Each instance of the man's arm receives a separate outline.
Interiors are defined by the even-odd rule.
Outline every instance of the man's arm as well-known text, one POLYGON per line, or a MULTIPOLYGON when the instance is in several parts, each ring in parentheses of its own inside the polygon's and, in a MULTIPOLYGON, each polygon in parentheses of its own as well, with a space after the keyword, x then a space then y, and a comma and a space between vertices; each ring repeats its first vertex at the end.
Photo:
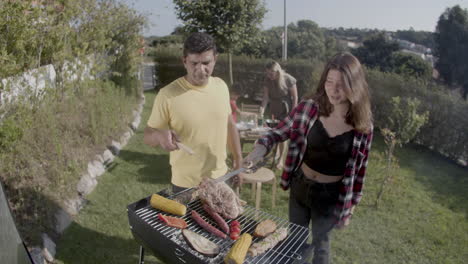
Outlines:
POLYGON ((229 115, 228 120, 228 146, 233 156, 233 165, 234 169, 239 169, 242 165, 242 152, 240 144, 240 139, 238 131, 236 127, 236 125, 232 117, 232 115, 229 115))
POLYGON ((291 89, 289 89, 292 101, 292 107, 291 109, 297 106, 298 102, 298 96, 297 87, 295 83, 294 85, 289 88, 291 89))
POLYGON ((176 144, 177 137, 175 133, 173 131, 169 130, 163 130, 155 129, 150 127, 146 127, 144 131, 144 143, 152 147, 155 147, 160 146, 164 149, 168 151, 172 151, 178 149, 177 145, 176 144))

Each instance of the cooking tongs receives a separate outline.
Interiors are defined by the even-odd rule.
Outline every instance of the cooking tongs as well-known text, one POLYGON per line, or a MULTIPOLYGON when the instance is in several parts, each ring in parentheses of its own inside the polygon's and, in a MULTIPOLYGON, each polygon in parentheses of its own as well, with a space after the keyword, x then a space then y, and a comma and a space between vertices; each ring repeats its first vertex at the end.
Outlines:
MULTIPOLYGON (((230 172, 218 178, 211 180, 215 183, 224 182, 234 176, 244 172, 248 174, 256 172, 259 168, 263 167, 266 163, 266 159, 262 160, 256 164, 247 168, 243 167, 239 169, 230 172)), ((171 199, 181 194, 194 190, 198 188, 198 186, 194 187, 192 187, 181 191, 171 195, 168 197, 171 199)))

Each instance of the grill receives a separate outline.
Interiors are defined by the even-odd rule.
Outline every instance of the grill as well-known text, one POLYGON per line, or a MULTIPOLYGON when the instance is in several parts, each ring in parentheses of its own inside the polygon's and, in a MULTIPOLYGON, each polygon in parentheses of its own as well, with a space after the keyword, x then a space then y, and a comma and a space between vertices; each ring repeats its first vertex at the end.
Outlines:
MULTIPOLYGON (((228 238, 224 239, 219 238, 212 235, 199 226, 190 216, 190 211, 195 210, 208 222, 214 226, 216 226, 215 222, 209 217, 203 209, 200 200, 195 200, 187 205, 187 214, 182 217, 187 223, 189 229, 201 235, 220 246, 220 253, 214 257, 207 257, 192 249, 186 242, 182 234, 180 229, 169 227, 160 221, 157 216, 161 211, 152 208, 149 202, 150 196, 127 206, 127 209, 130 228, 135 239, 141 245, 140 250, 140 263, 143 263, 144 249, 149 249, 153 252, 155 256, 169 263, 207 263, 212 264, 219 263, 223 263, 224 258, 235 241, 228 238)), ((299 250, 303 244, 307 241, 308 235, 308 229, 304 227, 291 223, 284 219, 253 208, 247 205, 243 214, 237 218, 241 225, 241 233, 247 232, 252 234, 258 222, 268 219, 275 221, 278 227, 288 227, 288 234, 287 238, 271 249, 260 255, 253 257, 247 255, 244 263, 254 264, 269 263, 293 264, 302 259, 299 250)), ((254 238, 253 243, 258 242, 260 238, 254 238)), ((232 220, 227 220, 228 224, 232 220)))

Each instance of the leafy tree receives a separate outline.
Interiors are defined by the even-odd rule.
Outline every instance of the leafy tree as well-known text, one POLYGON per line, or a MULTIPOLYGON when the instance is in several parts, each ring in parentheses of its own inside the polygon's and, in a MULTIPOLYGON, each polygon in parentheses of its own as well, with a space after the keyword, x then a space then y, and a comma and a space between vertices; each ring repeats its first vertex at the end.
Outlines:
MULTIPOLYGON (((310 20, 300 20, 296 23, 290 23, 288 26, 288 58, 293 58, 314 59, 323 60, 340 50, 342 50, 337 43, 335 38, 325 36, 322 29, 314 22, 310 20)), ((257 48, 259 56, 268 58, 279 59, 282 57, 282 41, 283 27, 278 26, 262 32, 263 41, 259 43, 257 48)))
POLYGON ((330 36, 325 35, 325 57, 326 59, 330 58, 336 54, 336 53, 345 51, 347 50, 347 46, 340 43, 337 38, 330 36))
POLYGON ((403 75, 408 76, 412 76, 417 77, 424 80, 429 80, 432 76, 432 69, 430 65, 424 60, 416 55, 411 54, 402 52, 394 52, 391 56, 390 64, 393 72, 403 75))
POLYGON ((444 13, 440 16, 436 29, 435 38, 436 47, 435 54, 438 58, 436 63, 436 67, 443 79, 450 85, 456 84, 462 86, 462 96, 466 101, 468 94, 468 11, 462 8, 458 5, 451 8, 447 8, 444 13))
POLYGON ((171 33, 171 35, 184 35, 188 32, 186 32, 184 26, 178 25, 178 27, 177 25, 171 33))
POLYGON ((176 44, 181 44, 183 43, 183 39, 182 35, 167 35, 169 36, 157 37, 153 38, 150 45, 154 47, 161 45, 164 46, 168 46, 176 44))
POLYGON ((417 98, 410 98, 402 99, 399 97, 394 97, 390 100, 392 106, 386 118, 385 126, 381 130, 381 132, 384 137, 385 142, 387 146, 386 154, 387 158, 387 165, 385 169, 385 178, 381 185, 375 204, 377 206, 383 194, 384 188, 391 181, 394 164, 392 164, 395 159, 393 154, 396 146, 401 146, 407 143, 414 138, 421 128, 428 120, 429 112, 419 113, 418 110, 420 102, 417 98))
POLYGON ((232 53, 241 48, 247 44, 252 42, 260 36, 260 31, 259 27, 266 12, 265 3, 260 0, 233 0, 229 1, 207 0, 199 0, 195 1, 187 0, 174 0, 177 15, 184 23, 186 30, 191 32, 204 31, 214 36, 219 46, 227 51, 229 59, 229 67, 230 83, 233 84, 232 69, 232 53))
POLYGON ((392 67, 391 62, 391 56, 393 52, 400 50, 399 45, 395 42, 388 41, 383 33, 380 33, 372 36, 363 42, 363 46, 359 47, 353 52, 363 64, 367 65, 368 67, 380 69, 382 71, 390 72, 392 67))
POLYGON ((262 41, 258 44, 260 44, 259 49, 260 56, 273 59, 282 59, 282 41, 283 27, 278 26, 261 32, 262 41))
POLYGON ((325 52, 326 48, 325 43, 325 37, 322 31, 316 23, 310 20, 298 20, 297 25, 291 24, 288 27, 288 57, 315 59, 323 60, 325 57, 325 52))
MULTIPOLYGON (((93 72, 103 77, 104 73, 123 76, 129 76, 136 70, 138 58, 138 50, 141 30, 146 22, 145 18, 139 15, 125 5, 114 0, 42 1, 23 0, 25 1, 0 1, 0 66, 0 79, 34 68, 47 64, 53 64, 57 72, 57 86, 61 89, 63 84, 62 75, 69 72, 70 62, 80 61, 83 68, 92 60, 93 72)), ((73 74, 77 73, 78 69, 74 69, 73 74)), ((76 62, 73 67, 78 67, 76 62)))

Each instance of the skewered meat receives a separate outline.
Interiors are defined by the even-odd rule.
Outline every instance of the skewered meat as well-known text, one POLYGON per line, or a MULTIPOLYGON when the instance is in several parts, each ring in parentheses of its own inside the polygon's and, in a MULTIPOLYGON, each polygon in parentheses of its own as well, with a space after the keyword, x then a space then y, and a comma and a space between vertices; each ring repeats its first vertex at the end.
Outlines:
POLYGON ((254 236, 259 237, 265 237, 275 231, 277 227, 275 222, 271 220, 265 220, 261 222, 260 222, 255 229, 254 234, 254 236))
POLYGON ((204 178, 199 187, 198 193, 199 199, 208 204, 214 211, 218 213, 225 218, 229 219, 233 219, 237 217, 244 212, 243 204, 244 206, 245 202, 240 200, 238 196, 235 193, 226 183, 222 182, 217 183, 209 179, 204 178))
POLYGON ((279 228, 279 229, 275 231, 275 232, 259 242, 255 243, 250 247, 248 251, 249 255, 254 256, 254 257, 258 255, 262 254, 267 251, 267 250, 276 246, 280 241, 284 240, 287 236, 287 229, 285 228, 279 228))
POLYGON ((207 256, 213 257, 217 255, 220 251, 219 246, 202 236, 190 230, 186 229, 182 230, 183 235, 188 244, 195 250, 207 256))

